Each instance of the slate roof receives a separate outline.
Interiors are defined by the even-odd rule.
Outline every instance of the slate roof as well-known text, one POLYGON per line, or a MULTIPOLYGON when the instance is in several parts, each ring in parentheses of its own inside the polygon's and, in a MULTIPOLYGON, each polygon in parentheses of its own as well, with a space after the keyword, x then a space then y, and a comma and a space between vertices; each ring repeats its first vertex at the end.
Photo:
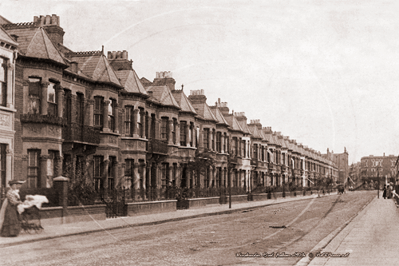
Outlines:
POLYGON ((1 41, 11 45, 14 46, 18 46, 18 43, 3 29, 0 25, 0 39, 1 41))
POLYGON ((201 103, 195 103, 191 102, 191 103, 195 110, 198 115, 204 119, 209 121, 213 121, 218 122, 217 118, 215 116, 212 112, 211 108, 205 103, 207 102, 201 103))
POLYGON ((0 15, 0 25, 3 24, 11 24, 12 22, 0 15))
POLYGON ((179 105, 173 96, 168 86, 164 85, 162 86, 150 86, 146 88, 147 93, 154 98, 161 104, 165 106, 169 106, 176 107, 180 109, 179 105), (148 92, 152 92, 152 94, 150 93, 148 92))
POLYGON ((65 65, 65 61, 63 60, 62 56, 58 50, 51 41, 45 31, 42 27, 29 27, 25 28, 21 27, 19 28, 12 28, 6 30, 9 35, 14 35, 18 36, 19 52, 23 55, 29 57, 43 59, 48 59, 65 65))
POLYGON ((229 126, 229 124, 226 120, 221 112, 218 107, 214 106, 213 106, 211 107, 210 107, 217 120, 218 123, 221 124, 229 126))
POLYGON ((239 121, 237 118, 237 120, 241 127, 244 133, 249 134, 251 134, 247 124, 246 121, 247 120, 243 120, 239 121))
POLYGON ((277 135, 276 134, 272 134, 273 141, 276 146, 281 146, 281 144, 279 140, 278 139, 277 135))
POLYGON ((258 138, 262 139, 263 137, 260 133, 260 132, 257 127, 256 125, 247 125, 249 130, 252 135, 252 137, 257 138, 258 138))
POLYGON ((280 143, 282 148, 287 149, 288 149, 288 145, 286 143, 286 141, 285 141, 283 136, 278 136, 278 139, 280 143))
POLYGON ((237 131, 239 131, 243 132, 243 129, 242 128, 235 117, 232 115, 231 115, 224 116, 225 119, 228 123, 232 130, 237 131))
POLYGON ((181 109, 181 111, 190 113, 197 114, 194 107, 193 106, 190 102, 187 97, 182 90, 174 90, 173 89, 172 94, 179 105, 181 109))
POLYGON ((269 145, 275 145, 274 140, 271 133, 264 132, 264 137, 266 141, 267 141, 269 145))
POLYGON ((135 71, 133 70, 120 70, 115 72, 116 76, 119 78, 120 83, 124 88, 127 92, 130 92, 143 94, 148 95, 148 94, 145 89, 137 75, 135 71))
POLYGON ((101 51, 95 51, 93 52, 80 52, 71 54, 71 61, 74 61, 78 63, 78 68, 81 72, 89 77, 95 81, 100 82, 108 82, 113 83, 117 85, 122 86, 118 78, 113 69, 110 65, 106 57, 102 53, 101 51))

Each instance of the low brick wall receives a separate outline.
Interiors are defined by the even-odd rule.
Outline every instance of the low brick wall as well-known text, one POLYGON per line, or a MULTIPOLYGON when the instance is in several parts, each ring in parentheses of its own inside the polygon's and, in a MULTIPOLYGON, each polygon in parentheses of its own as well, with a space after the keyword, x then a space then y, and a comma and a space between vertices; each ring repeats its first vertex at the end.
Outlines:
POLYGON ((176 204, 177 200, 167 200, 163 201, 140 202, 127 203, 127 212, 128 216, 131 216, 145 214, 157 213, 166 212, 176 211, 176 204))
POLYGON ((44 228, 48 225, 58 225, 63 223, 63 208, 61 207, 43 207, 40 211, 41 223, 44 228))
POLYGON ((255 194, 251 195, 253 196, 253 201, 261 201, 269 199, 267 198, 267 194, 263 193, 261 194, 255 194))
POLYGON ((56 225, 66 223, 72 223, 85 221, 98 220, 105 220, 106 218, 105 211, 106 205, 102 204, 98 205, 78 206, 68 207, 68 214, 64 216, 64 212, 62 207, 45 207, 40 210, 41 223, 44 228, 47 225, 56 225))
POLYGON ((219 204, 219 198, 221 197, 211 197, 207 198, 199 198, 189 199, 189 208, 196 208, 203 207, 209 205, 219 204))
POLYGON ((66 223, 82 222, 86 221, 99 220, 105 220, 106 218, 106 205, 104 204, 99 204, 101 205, 96 205, 78 206, 68 207, 68 215, 66 218, 66 223))
POLYGON ((247 202, 247 195, 232 195, 232 202, 247 202))

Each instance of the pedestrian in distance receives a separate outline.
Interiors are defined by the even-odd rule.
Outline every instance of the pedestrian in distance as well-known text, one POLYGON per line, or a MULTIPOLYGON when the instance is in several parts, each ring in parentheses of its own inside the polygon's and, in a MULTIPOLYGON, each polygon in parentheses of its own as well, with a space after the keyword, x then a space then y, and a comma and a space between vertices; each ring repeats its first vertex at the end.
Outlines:
POLYGON ((3 237, 14 237, 18 236, 21 230, 21 219, 17 209, 18 205, 22 203, 19 194, 19 190, 25 181, 10 180, 9 182, 10 188, 6 194, 6 198, 3 203, 0 212, 0 235, 3 237))
POLYGON ((384 183, 383 194, 384 195, 382 195, 384 199, 386 199, 386 195, 387 189, 385 184, 384 183))
POLYGON ((391 199, 392 197, 392 188, 389 183, 387 186, 386 193, 386 195, 387 199, 391 199))

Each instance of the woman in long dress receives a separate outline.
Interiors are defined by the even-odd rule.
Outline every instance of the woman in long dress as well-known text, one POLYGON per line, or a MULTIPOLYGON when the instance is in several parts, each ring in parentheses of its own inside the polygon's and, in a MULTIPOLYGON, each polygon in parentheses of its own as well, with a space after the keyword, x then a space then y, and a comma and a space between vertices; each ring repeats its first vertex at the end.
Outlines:
POLYGON ((19 214, 17 210, 17 206, 22 203, 20 199, 19 192, 20 187, 25 182, 21 181, 13 180, 9 182, 10 188, 7 193, 5 201, 3 202, 2 207, 0 211, 0 225, 1 231, 0 235, 3 237, 14 237, 18 236, 21 230, 21 223, 19 214))

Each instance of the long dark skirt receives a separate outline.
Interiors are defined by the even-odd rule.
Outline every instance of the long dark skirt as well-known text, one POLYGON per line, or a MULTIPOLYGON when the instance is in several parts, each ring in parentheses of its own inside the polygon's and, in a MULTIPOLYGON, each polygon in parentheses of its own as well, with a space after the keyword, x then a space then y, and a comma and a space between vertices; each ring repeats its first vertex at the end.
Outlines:
POLYGON ((383 190, 383 195, 382 195, 385 200, 386 196, 386 189, 383 190))
POLYGON ((4 237, 13 237, 18 236, 21 230, 21 223, 19 213, 18 214, 16 205, 11 205, 13 204, 8 203, 6 208, 4 220, 3 225, 1 229, 1 236, 4 237))

